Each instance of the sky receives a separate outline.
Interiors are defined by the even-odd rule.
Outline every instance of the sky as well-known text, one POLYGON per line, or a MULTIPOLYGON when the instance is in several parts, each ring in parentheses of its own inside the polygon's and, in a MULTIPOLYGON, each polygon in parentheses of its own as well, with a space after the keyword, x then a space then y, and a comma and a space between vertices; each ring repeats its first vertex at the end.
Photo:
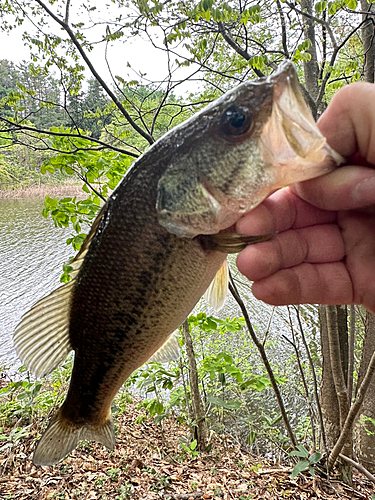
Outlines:
MULTIPOLYGON (((164 54, 159 50, 155 49, 144 41, 137 39, 123 46, 123 53, 119 54, 114 54, 112 49, 110 56, 112 65, 115 58, 119 59, 116 69, 120 69, 119 76, 126 77, 125 73, 129 72, 127 65, 128 61, 134 69, 148 74, 153 79, 161 79, 165 76, 166 58, 164 54)), ((25 27, 13 29, 9 34, 0 31, 0 36, 1 58, 10 60, 17 64, 24 60, 30 60, 30 52, 28 48, 22 40, 22 34, 25 27)), ((101 73, 107 74, 107 69, 104 57, 104 52, 103 47, 97 47, 89 56, 101 73)))
MULTIPOLYGON (((153 82, 164 80, 167 74, 167 57, 164 52, 153 47, 151 43, 139 38, 135 38, 124 43, 117 41, 114 46, 109 49, 108 54, 108 59, 114 75, 118 75, 126 80, 137 80, 139 72, 146 74, 145 78, 153 82)), ((22 27, 13 29, 9 34, 0 31, 0 58, 8 59, 18 64, 22 61, 30 61, 30 52, 28 48, 22 40, 22 34, 27 28, 31 33, 36 28, 26 21, 22 27)), ((97 45, 89 55, 90 59, 101 76, 105 79, 107 83, 112 83, 111 77, 106 64, 104 54, 105 43, 97 45)), ((191 82, 187 85, 181 86, 176 93, 182 95, 198 89, 197 85, 191 82)), ((192 72, 192 68, 184 68, 178 69, 178 76, 182 78, 187 76, 192 72)), ((97 33, 97 39, 100 39, 103 28, 103 23, 100 28, 102 31, 97 33)), ((87 69, 87 78, 91 78, 91 72, 87 69)))

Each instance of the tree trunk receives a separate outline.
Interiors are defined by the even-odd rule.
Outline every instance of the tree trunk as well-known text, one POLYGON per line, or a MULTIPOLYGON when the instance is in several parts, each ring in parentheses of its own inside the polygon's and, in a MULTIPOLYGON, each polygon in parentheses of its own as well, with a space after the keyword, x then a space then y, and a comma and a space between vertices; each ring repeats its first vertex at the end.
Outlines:
MULTIPOLYGON (((329 448, 333 448, 338 439, 343 428, 349 411, 350 405, 348 398, 347 384, 348 370, 348 337, 346 313, 346 306, 326 306, 320 308, 320 315, 322 327, 323 378, 322 379, 322 390, 321 401, 323 414, 326 419, 327 414, 330 418, 327 423, 326 433, 327 443, 329 448), (325 386, 325 393, 322 392, 325 386)), ((340 464, 340 471, 342 480, 348 484, 352 484, 352 473, 351 466, 346 462, 340 464)), ((350 432, 342 451, 345 456, 352 457, 352 442, 350 432)))
MULTIPOLYGON (((375 433, 375 425, 369 422, 363 421, 363 417, 367 417, 375 420, 375 376, 371 381, 364 400, 360 415, 356 420, 354 428, 354 434, 355 452, 360 463, 370 472, 375 473, 375 434, 367 435, 366 428, 375 433)), ((364 377, 369 364, 370 359, 375 349, 375 315, 371 313, 367 312, 366 321, 365 336, 362 353, 362 357, 358 377, 358 386, 360 385, 364 377)))
POLYGON ((189 375, 191 396, 194 415, 196 436, 198 448, 203 451, 207 448, 207 426, 203 407, 200 396, 199 387, 197 368, 196 363, 192 340, 190 335, 188 322, 186 319, 182 326, 182 328, 189 367, 189 375))
POLYGON ((355 346, 356 324, 355 326, 356 319, 355 306, 351 304, 350 309, 350 337, 348 349, 348 376, 347 380, 348 394, 348 399, 351 404, 353 396, 354 370, 354 350, 355 346))
MULTIPOLYGON (((310 44, 309 48, 307 51, 312 58, 308 61, 304 61, 304 66, 305 86, 313 101, 316 102, 319 92, 318 78, 319 76, 319 68, 317 60, 314 20, 309 17, 303 16, 302 20, 304 28, 305 40, 309 40, 310 44)), ((310 0, 301 0, 301 10, 312 16, 316 13, 313 11, 313 2, 310 0)), ((317 109, 312 110, 315 117, 317 116, 317 109)))
MULTIPOLYGON (((374 76, 375 70, 374 65, 375 53, 374 38, 375 34, 374 25, 370 16, 363 14, 361 20, 366 21, 363 25, 361 29, 363 49, 364 59, 364 78, 366 82, 374 83, 374 76)), ((364 12, 368 11, 369 12, 375 13, 375 6, 366 0, 361 0, 361 10, 364 12)))
MULTIPOLYGON (((326 310, 326 306, 319 306, 319 313, 321 337, 322 361, 322 377, 320 393, 320 400, 323 416, 324 426, 326 434, 327 445, 328 449, 332 449, 340 434, 340 422, 338 402, 332 375, 328 337, 326 310)), ((323 449, 323 442, 321 446, 323 449)))

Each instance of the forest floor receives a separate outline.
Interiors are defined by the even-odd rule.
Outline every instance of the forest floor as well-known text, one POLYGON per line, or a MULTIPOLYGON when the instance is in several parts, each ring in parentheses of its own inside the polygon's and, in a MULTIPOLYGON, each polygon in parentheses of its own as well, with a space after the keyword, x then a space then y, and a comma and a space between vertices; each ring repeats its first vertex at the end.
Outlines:
POLYGON ((334 478, 327 479, 300 474, 297 478, 291 479, 292 465, 288 467, 269 463, 246 452, 239 446, 217 435, 212 436, 213 445, 210 453, 185 453, 181 447, 180 439, 188 434, 188 429, 173 418, 163 420, 162 427, 154 423, 136 403, 129 403, 122 414, 116 416, 117 442, 114 452, 109 453, 100 445, 84 442, 58 465, 49 467, 37 467, 32 464, 32 455, 36 439, 43 425, 40 421, 33 424, 27 436, 16 440, 6 429, 2 429, 2 440, 8 432, 10 446, 4 450, 0 446, 0 499, 37 500, 58 499, 71 500, 75 499, 90 500, 168 500, 222 499, 226 500, 304 499, 362 499, 371 500, 375 490, 374 485, 354 471, 353 486, 349 487, 334 478))

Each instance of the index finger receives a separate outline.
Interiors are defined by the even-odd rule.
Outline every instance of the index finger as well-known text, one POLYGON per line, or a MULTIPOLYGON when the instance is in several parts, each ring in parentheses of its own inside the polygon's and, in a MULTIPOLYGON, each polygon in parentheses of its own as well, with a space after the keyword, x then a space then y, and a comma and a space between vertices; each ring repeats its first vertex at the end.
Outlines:
POLYGON ((318 224, 326 224, 336 221, 336 212, 320 209, 303 200, 289 188, 285 188, 276 192, 266 199, 257 207, 243 216, 236 224, 236 230, 239 234, 250 235, 258 235, 285 231, 289 229, 295 229, 318 224))
POLYGON ((329 145, 339 153, 346 157, 358 152, 371 164, 375 166, 375 85, 370 83, 362 82, 358 82, 341 88, 333 97, 328 107, 319 119, 318 124, 320 130, 326 138, 329 145))

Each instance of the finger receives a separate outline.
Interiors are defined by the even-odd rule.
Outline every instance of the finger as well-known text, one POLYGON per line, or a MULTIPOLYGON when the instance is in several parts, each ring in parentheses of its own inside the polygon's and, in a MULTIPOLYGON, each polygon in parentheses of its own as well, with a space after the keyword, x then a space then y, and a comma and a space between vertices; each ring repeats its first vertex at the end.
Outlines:
POLYGON ((268 303, 274 305, 299 304, 305 303, 334 304, 349 304, 353 302, 352 285, 350 278, 345 266, 342 262, 337 262, 333 263, 315 264, 304 263, 296 267, 289 269, 284 269, 269 277, 254 283, 252 287, 252 291, 255 297, 268 303))
POLYGON ((271 275, 284 268, 290 268, 305 262, 318 263, 339 261, 345 257, 345 246, 338 226, 334 224, 327 224, 312 227, 282 232, 269 241, 255 245, 249 246, 242 251, 237 258, 237 266, 240 272, 253 281, 259 280, 271 275))
POLYGON ((291 190, 298 194, 302 199, 322 209, 329 210, 347 210, 375 205, 375 169, 361 166, 346 166, 337 169, 330 173, 320 177, 304 182, 298 183, 291 187, 291 190))
POLYGON ((322 210, 304 201, 289 188, 285 188, 276 192, 264 201, 257 207, 243 216, 237 223, 236 230, 239 234, 252 235, 257 235, 284 231, 293 228, 297 228, 317 224, 323 224, 333 222, 336 217, 335 213, 322 210))
POLYGON ((338 152, 346 157, 359 151, 362 156, 371 164, 375 164, 375 86, 372 84, 360 82, 342 88, 334 95, 327 109, 320 118, 318 122, 318 126, 330 145, 338 152))

